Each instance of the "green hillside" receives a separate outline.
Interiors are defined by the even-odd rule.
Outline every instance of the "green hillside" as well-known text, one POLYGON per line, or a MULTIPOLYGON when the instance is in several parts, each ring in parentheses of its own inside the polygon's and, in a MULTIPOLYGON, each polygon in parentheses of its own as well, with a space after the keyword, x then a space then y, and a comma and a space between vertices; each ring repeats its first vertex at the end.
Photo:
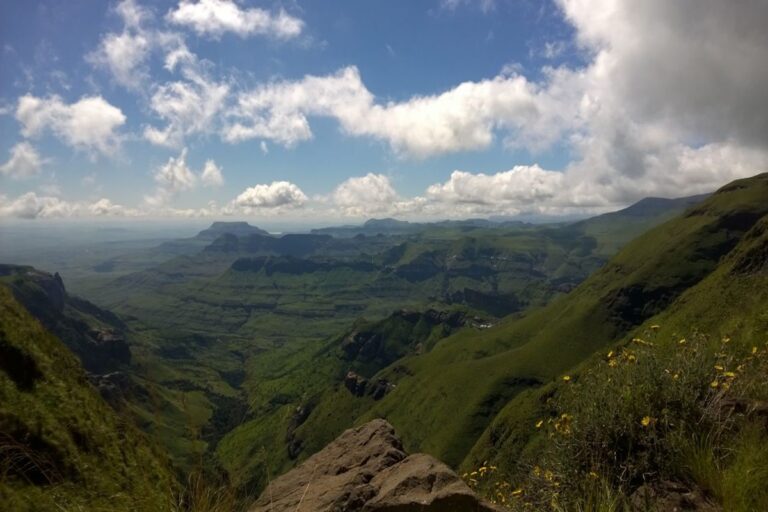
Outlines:
MULTIPOLYGON (((534 461, 547 460, 551 445, 537 426, 542 419, 558 418, 558 409, 552 403, 565 402, 571 421, 578 425, 581 413, 583 429, 592 428, 592 438, 614 428, 629 433, 635 424, 634 441, 638 446, 647 441, 639 418, 684 405, 697 414, 695 424, 686 427, 680 410, 675 412, 676 425, 665 424, 657 434, 668 438, 653 450, 664 459, 654 463, 655 478, 671 478, 698 489, 728 510, 761 510, 768 506, 768 495, 763 484, 768 475, 768 436, 765 431, 768 397, 768 272, 768 216, 763 215, 705 278, 682 293, 666 308, 582 364, 569 370, 570 382, 556 381, 519 395, 505 405, 480 438, 462 465, 467 469, 487 464, 506 468, 506 478, 520 485, 531 484, 530 471, 534 461), (610 360, 631 353, 639 359, 638 368, 624 369, 610 360), (620 412, 615 405, 624 384, 629 386, 621 403, 627 405, 620 412), (698 395, 700 404, 692 404, 698 395)), ((729 208, 728 219, 753 219, 762 213, 766 195, 766 175, 741 181, 722 189, 707 209, 692 209, 689 216, 729 208)), ((571 476, 572 481, 589 481, 586 468, 571 476)), ((624 481, 624 492, 633 487, 624 481)))
MULTIPOLYGON (((768 211, 768 174, 728 185, 704 202, 628 244, 619 254, 571 293, 521 318, 510 317, 492 328, 479 333, 466 329, 442 341, 429 353, 407 357, 376 375, 397 385, 384 399, 372 405, 356 421, 378 416, 386 417, 400 430, 409 449, 427 451, 457 466, 462 462, 494 416, 521 392, 540 387, 586 359, 598 350, 621 339, 644 322, 673 304, 683 293, 698 284, 718 268, 719 261, 731 252, 745 235, 768 211)), ((310 437, 315 426, 311 414, 304 429, 310 437)), ((345 411, 344 403, 337 400, 339 410, 345 411)))
POLYGON ((0 285, 0 432, 0 465, 3 469, 0 479, 0 501, 4 510, 24 511, 59 510, 136 510, 153 511, 169 509, 175 483, 168 462, 146 437, 115 413, 103 400, 89 382, 78 360, 62 343, 43 328, 15 299, 7 286, 0 285))

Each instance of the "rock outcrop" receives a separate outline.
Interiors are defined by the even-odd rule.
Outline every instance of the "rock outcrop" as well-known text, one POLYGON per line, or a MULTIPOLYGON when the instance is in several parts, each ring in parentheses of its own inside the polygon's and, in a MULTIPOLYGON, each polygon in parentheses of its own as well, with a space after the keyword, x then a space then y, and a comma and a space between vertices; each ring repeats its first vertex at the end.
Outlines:
POLYGON ((334 441, 300 465, 272 482, 252 507, 250 512, 449 512, 499 512, 497 508, 481 499, 446 465, 426 454, 406 454, 391 425, 380 418, 357 428, 347 430, 334 441))

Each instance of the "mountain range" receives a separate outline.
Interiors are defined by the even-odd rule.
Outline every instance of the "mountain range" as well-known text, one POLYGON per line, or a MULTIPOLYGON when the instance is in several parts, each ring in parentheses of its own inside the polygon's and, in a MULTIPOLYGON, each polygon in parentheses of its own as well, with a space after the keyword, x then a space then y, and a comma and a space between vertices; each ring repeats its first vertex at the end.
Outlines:
POLYGON ((463 474, 467 486, 496 506, 565 509, 644 509, 670 507, 687 495, 702 510, 758 510, 767 503, 768 441, 765 419, 767 355, 768 173, 728 184, 712 194, 673 200, 649 198, 621 211, 570 223, 538 224, 476 220, 422 224, 385 219, 302 234, 273 235, 245 223, 216 223, 196 236, 143 249, 140 269, 79 274, 88 300, 68 294, 61 276, 18 265, 0 266, 4 314, 0 325, 1 370, 0 432, 11 432, 0 455, 7 470, 0 484, 0 495, 20 510, 63 499, 72 506, 96 506, 121 489, 113 510, 156 509, 165 497, 150 482, 164 481, 168 489, 183 488, 181 474, 205 473, 205 479, 226 484, 236 502, 247 507, 262 492, 272 492, 271 479, 296 468, 347 430, 385 418, 398 434, 404 452, 424 452, 463 474))

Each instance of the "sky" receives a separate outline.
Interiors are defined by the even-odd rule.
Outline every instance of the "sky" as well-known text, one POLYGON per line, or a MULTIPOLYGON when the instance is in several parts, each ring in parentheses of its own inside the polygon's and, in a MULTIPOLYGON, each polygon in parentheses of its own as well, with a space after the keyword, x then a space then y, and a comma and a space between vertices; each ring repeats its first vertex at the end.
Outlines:
POLYGON ((524 215, 551 216, 589 214, 618 208, 648 196, 677 197, 711 191, 734 179, 768 171, 768 8, 766 0, 393 0, 120 0, 0 0, 0 220, 65 218, 154 219, 160 218, 289 219, 310 223, 392 216, 409 220, 524 215))

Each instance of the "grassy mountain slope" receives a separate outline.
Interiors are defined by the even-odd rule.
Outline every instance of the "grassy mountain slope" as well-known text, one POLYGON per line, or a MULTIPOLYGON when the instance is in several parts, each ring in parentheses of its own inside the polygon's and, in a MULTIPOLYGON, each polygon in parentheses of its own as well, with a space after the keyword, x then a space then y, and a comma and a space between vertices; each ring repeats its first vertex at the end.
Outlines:
POLYGON ((15 299, 7 286, 0 285, 0 438, 0 501, 6 510, 140 510, 153 511, 168 509, 175 482, 166 462, 139 431, 122 420, 103 400, 89 382, 78 360, 61 342, 48 332, 15 299))
POLYGON ((627 208, 617 211, 608 213, 580 221, 569 226, 570 229, 576 229, 593 238, 597 241, 596 253, 608 257, 613 255, 628 242, 655 226, 673 218, 682 213, 688 208, 705 200, 709 194, 699 195, 672 199, 651 197, 643 199, 627 208))
POLYGON ((396 389, 371 407, 358 421, 383 415, 399 429, 408 448, 429 452, 453 464, 460 464, 491 419, 507 402, 523 391, 541 386, 587 358, 597 350, 620 338, 667 307, 685 291, 698 283, 716 269, 721 258, 730 252, 753 225, 768 212, 768 175, 732 183, 683 215, 656 228, 629 244, 612 260, 570 294, 520 318, 509 318, 493 328, 480 333, 464 330, 442 341, 430 353, 406 358, 378 374, 397 385, 396 389))
MULTIPOLYGON (((615 426, 636 444, 635 454, 627 451, 624 466, 652 461, 641 450, 647 428, 641 426, 640 417, 645 414, 654 421, 669 407, 689 406, 697 395, 702 397, 701 415, 687 431, 679 411, 668 423, 660 425, 652 440, 651 457, 662 457, 654 461, 648 479, 670 478, 702 491, 705 496, 729 510, 761 510, 768 506, 768 495, 763 484, 768 475, 768 434, 765 430, 765 416, 768 410, 768 267, 768 215, 763 215, 706 277, 680 294, 669 306, 582 363, 568 370, 570 382, 559 380, 518 395, 503 408, 481 436, 462 465, 470 470, 486 463, 504 468, 505 478, 519 485, 530 484, 529 471, 535 461, 542 466, 552 445, 546 426, 540 430, 542 418, 558 418, 550 403, 565 402, 576 429, 593 428, 609 433, 615 426), (622 364, 613 365, 609 352, 616 358, 626 353, 636 353, 641 362, 636 370, 622 364), (631 340, 644 339, 653 341, 651 346, 635 345, 631 340), (625 390, 621 387, 626 378, 633 384, 625 390), (660 387, 654 392, 651 387, 658 378, 660 387), (610 412, 603 414, 590 403, 610 412), (634 417, 623 417, 633 410, 634 417), (643 366, 656 369, 649 373, 643 366)), ((765 175, 726 186, 711 208, 729 207, 728 198, 742 197, 754 200, 752 205, 731 203, 741 218, 753 218, 764 210, 758 203, 765 200, 765 175)), ((571 481, 589 480, 586 470, 571 476, 571 481)), ((622 492, 632 489, 633 481, 627 481, 622 492)), ((689 215, 699 215, 703 210, 695 209, 689 215)))

